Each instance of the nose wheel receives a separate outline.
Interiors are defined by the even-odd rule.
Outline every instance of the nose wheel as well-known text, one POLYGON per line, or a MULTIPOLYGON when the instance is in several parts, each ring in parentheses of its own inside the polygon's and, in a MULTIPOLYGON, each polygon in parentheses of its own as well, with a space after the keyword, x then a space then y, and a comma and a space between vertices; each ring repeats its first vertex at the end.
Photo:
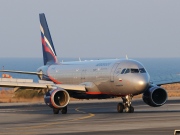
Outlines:
POLYGON ((122 113, 123 111, 123 110, 127 113, 133 113, 134 112, 134 108, 131 104, 132 98, 134 96, 130 95, 126 95, 128 96, 122 97, 123 103, 118 103, 117 108, 118 113, 122 113))
POLYGON ((134 111, 134 107, 130 106, 128 107, 126 107, 125 110, 126 113, 133 113, 134 111))
POLYGON ((124 107, 123 103, 118 103, 117 108, 118 113, 122 113, 124 109, 124 107))

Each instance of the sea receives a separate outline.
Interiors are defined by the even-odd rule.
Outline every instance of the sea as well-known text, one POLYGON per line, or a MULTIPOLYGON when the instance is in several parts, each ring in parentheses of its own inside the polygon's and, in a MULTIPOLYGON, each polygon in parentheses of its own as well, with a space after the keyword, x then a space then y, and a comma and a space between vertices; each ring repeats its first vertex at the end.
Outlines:
MULTIPOLYGON (((180 78, 180 58, 132 58, 142 63, 150 75, 152 81, 155 78, 162 78, 162 77, 166 78, 170 76, 170 77, 174 75, 179 75, 180 78)), ((27 71, 31 71, 33 72, 37 71, 38 68, 43 65, 43 58, 0 58, 0 69, 9 70, 27 71)), ((9 74, 14 78, 33 79, 35 83, 36 82, 38 81, 38 77, 35 75, 20 74, 14 73, 7 73, 9 74)), ((78 58, 59 58, 59 61, 64 61, 62 62, 71 61, 77 61, 80 59, 78 58)), ((107 59, 105 58, 81 58, 82 62, 84 60, 88 60, 107 59)), ((1 77, 3 73, 0 73, 1 77)))

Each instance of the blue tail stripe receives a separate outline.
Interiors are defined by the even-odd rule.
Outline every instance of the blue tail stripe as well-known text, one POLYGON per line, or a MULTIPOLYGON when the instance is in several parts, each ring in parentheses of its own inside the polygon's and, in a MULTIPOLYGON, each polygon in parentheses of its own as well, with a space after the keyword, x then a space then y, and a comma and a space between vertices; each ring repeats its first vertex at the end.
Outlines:
POLYGON ((43 51, 44 65, 50 64, 57 63, 56 51, 55 50, 52 40, 48 26, 45 15, 44 13, 40 14, 39 15, 41 27, 41 33, 42 43, 43 51))

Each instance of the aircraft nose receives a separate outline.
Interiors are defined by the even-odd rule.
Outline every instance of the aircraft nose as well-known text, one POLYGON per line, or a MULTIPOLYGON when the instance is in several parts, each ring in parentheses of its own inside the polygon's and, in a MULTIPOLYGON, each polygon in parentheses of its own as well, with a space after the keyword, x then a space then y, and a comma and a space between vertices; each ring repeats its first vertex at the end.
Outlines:
POLYGON ((147 89, 149 85, 149 76, 147 75, 143 75, 138 77, 137 77, 135 85, 136 92, 137 91, 140 93, 147 89))

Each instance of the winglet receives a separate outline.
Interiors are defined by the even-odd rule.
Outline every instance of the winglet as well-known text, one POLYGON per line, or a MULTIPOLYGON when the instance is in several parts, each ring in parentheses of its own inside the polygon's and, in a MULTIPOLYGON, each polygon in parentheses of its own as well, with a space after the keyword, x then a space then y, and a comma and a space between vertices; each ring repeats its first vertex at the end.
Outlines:
POLYGON ((42 45, 43 53, 44 65, 55 64, 53 63, 58 63, 58 61, 56 53, 52 40, 48 26, 45 15, 46 14, 42 13, 40 15, 39 13, 40 23, 40 27, 41 35, 42 45))

